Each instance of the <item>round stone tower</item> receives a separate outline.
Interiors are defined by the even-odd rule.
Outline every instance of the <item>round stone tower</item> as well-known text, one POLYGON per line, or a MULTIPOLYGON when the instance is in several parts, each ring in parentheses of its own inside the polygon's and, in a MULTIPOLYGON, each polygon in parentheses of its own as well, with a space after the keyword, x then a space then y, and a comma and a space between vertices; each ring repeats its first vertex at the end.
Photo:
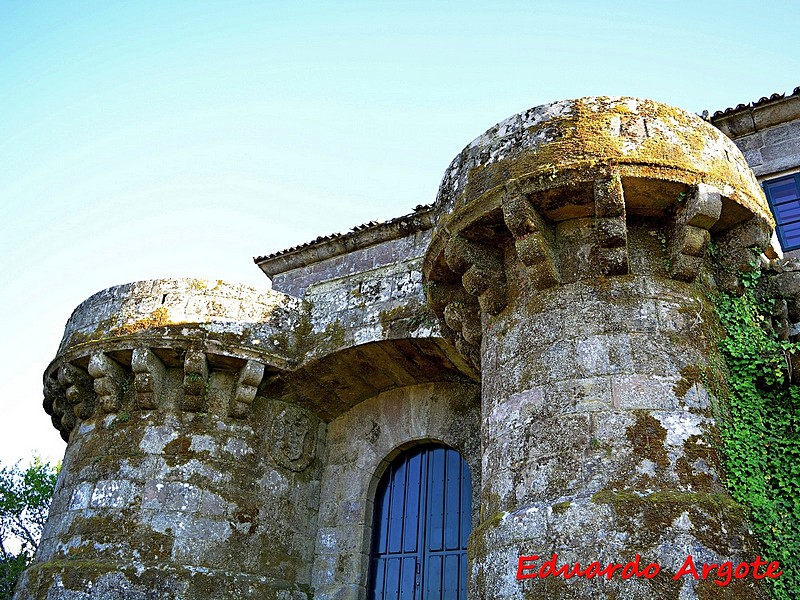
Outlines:
POLYGON ((294 325, 293 310, 300 301, 279 293, 213 281, 185 279, 137 282, 102 291, 81 304, 70 318, 58 354, 44 374, 45 409, 69 445, 35 564, 22 577, 15 598, 308 598, 314 542, 320 465, 316 450, 322 431, 320 418, 303 409, 258 395, 258 391, 286 361, 271 352, 273 337, 294 325))
MULTIPOLYGON (((706 293, 716 287, 732 288, 757 249, 768 247, 773 221, 757 182, 735 144, 697 116, 656 102, 628 98, 586 98, 536 107, 499 123, 465 148, 447 169, 436 204, 437 220, 423 270, 429 303, 441 320, 443 332, 481 373, 483 462, 480 522, 470 541, 470 594, 476 598, 696 598, 722 587, 690 577, 672 578, 690 554, 697 564, 752 560, 758 555, 740 507, 728 495, 718 452, 717 403, 704 386, 704 374, 714 369, 715 321, 706 293), (555 553, 558 565, 626 563, 640 554, 640 564, 657 563, 662 572, 654 579, 516 578, 519 556, 539 555, 534 572, 555 553)), ((749 578, 732 581, 726 591, 740 597, 761 597, 756 582, 749 578)))

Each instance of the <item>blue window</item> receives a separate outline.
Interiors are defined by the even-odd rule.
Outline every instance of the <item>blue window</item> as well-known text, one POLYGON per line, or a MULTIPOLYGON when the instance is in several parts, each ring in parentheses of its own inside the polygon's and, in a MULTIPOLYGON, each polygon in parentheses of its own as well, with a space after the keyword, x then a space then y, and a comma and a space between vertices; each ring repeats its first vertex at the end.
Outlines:
POLYGON ((440 445, 417 446, 402 454, 392 462, 380 480, 375 499, 373 532, 368 599, 375 600, 465 600, 467 593, 467 542, 471 529, 471 479, 468 465, 457 451, 440 445))
POLYGON ((783 250, 787 251, 800 248, 800 173, 763 182, 764 190, 777 224, 777 233, 783 250))

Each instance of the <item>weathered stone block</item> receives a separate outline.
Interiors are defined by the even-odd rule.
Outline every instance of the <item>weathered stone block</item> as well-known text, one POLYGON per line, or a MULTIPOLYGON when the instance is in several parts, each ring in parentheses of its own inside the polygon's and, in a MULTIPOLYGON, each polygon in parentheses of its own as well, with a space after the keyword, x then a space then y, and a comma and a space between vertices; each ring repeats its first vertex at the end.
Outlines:
POLYGON ((765 145, 761 150, 761 155, 765 162, 770 162, 777 166, 787 165, 797 161, 797 157, 800 156, 800 139, 795 138, 771 145, 765 145))
POLYGON ((93 489, 89 505, 92 508, 122 508, 128 505, 133 499, 136 493, 136 489, 129 480, 101 480, 96 483, 93 489))
POLYGON ((676 381, 674 377, 664 377, 656 375, 645 375, 633 374, 631 375, 615 375, 611 377, 612 393, 612 402, 615 408, 626 410, 639 409, 672 409, 677 408, 677 401, 673 389, 676 381))
POLYGON ((595 214, 600 219, 624 218, 625 212, 625 203, 621 177, 618 172, 614 171, 610 176, 596 179, 594 185, 595 214))
POLYGON ((592 412, 608 410, 612 407, 611 378, 607 377, 590 377, 588 378, 567 380, 551 384, 547 389, 547 406, 551 412, 545 414, 542 416, 551 416, 555 410, 559 410, 563 413, 567 414, 571 412, 592 412))
POLYGON ((595 336, 584 339, 576 340, 576 351, 578 372, 581 376, 588 377, 618 373, 630 372, 633 367, 629 335, 625 334, 618 335, 595 336))
POLYGON ((686 206, 679 210, 678 222, 687 225, 707 230, 711 228, 719 219, 722 209, 722 203, 720 191, 713 187, 706 184, 697 184, 693 189, 686 199, 686 206))
POLYGON ((528 457, 535 458, 550 456, 566 451, 579 456, 585 448, 589 447, 590 437, 589 415, 576 413, 562 415, 538 422, 535 426, 525 432, 525 439, 528 457))
POLYGON ((624 219, 616 218, 605 218, 596 220, 596 232, 598 245, 603 248, 615 248, 625 245, 627 241, 627 227, 624 219))
POLYGON ((530 266, 545 261, 552 261, 551 251, 542 233, 537 232, 533 232, 516 240, 515 245, 518 256, 523 263, 530 266))
POLYGON ((93 495, 94 485, 88 482, 83 482, 76 487, 72 495, 69 507, 70 510, 80 510, 88 507, 93 495))
POLYGON ((612 248, 604 248, 598 249, 597 254, 600 273, 607 276, 620 275, 626 275, 629 271, 629 263, 627 247, 614 247, 612 248))
POLYGON ((200 502, 201 490, 189 483, 183 482, 177 482, 149 481, 144 488, 142 496, 142 509, 165 510, 193 512, 197 510, 200 502))

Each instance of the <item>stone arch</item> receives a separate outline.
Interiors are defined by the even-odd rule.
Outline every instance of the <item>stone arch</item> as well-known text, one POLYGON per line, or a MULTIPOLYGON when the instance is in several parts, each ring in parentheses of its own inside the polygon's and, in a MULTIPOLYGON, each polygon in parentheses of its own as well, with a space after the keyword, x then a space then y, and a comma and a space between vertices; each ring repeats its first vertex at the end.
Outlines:
MULTIPOLYGON (((368 489, 369 497, 374 497, 381 479, 392 462, 404 453, 418 446, 435 445, 441 445, 456 450, 440 439, 426 437, 410 440, 399 445, 392 450, 381 460, 371 478, 368 489)), ((366 518, 372 515, 365 515, 366 518)))
POLYGON ((435 442, 457 450, 466 461, 472 474, 473 510, 473 528, 477 526, 481 467, 480 444, 480 388, 477 384, 433 382, 403 387, 383 392, 360 403, 329 423, 326 464, 321 481, 318 532, 312 580, 316 598, 331 598, 347 589, 347 597, 364 598, 366 594, 368 563, 372 531, 373 501, 378 480, 392 459, 404 450, 422 443, 435 442))

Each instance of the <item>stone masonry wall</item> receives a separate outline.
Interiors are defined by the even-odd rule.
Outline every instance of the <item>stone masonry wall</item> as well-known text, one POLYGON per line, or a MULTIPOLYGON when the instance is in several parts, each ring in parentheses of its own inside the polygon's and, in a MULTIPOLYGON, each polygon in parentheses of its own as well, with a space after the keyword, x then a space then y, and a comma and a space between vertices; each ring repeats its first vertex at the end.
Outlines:
POLYGON ((125 338, 148 330, 152 331, 162 327, 171 327, 171 333, 179 335, 185 330, 185 335, 200 339, 204 337, 226 337, 230 344, 268 349, 270 336, 290 327, 299 302, 296 298, 268 289, 259 290, 246 285, 199 279, 186 278, 141 281, 108 288, 91 296, 75 309, 66 326, 59 353, 74 345, 95 341, 107 341, 114 338, 125 338), (186 323, 184 328, 176 327, 186 323))
POLYGON ((710 119, 712 123, 733 140, 742 152, 749 166, 759 178, 800 168, 800 88, 797 88, 791 96, 764 98, 751 106, 741 106, 715 115, 710 119))
MULTIPOLYGON (((324 446, 324 427, 311 414, 297 413, 314 424, 310 445, 314 453, 301 471, 275 449, 272 428, 253 427, 256 422, 276 423, 282 411, 298 411, 284 404, 258 397, 253 408, 257 420, 250 422, 222 418, 218 415, 180 412, 131 411, 85 420, 68 448, 36 565, 26 572, 26 593, 17 598, 38 598, 54 591, 53 585, 76 593, 88 589, 95 590, 90 598, 106 598, 111 588, 128 597, 157 590, 162 598, 239 597, 264 597, 308 589, 311 574, 308 557, 313 555, 321 462, 313 458, 324 446)), ((218 374, 211 382, 211 394, 224 377, 218 374)))
POLYGON ((477 526, 481 474, 480 459, 480 390, 476 384, 446 384, 434 383, 407 387, 385 392, 361 403, 329 424, 327 454, 322 479, 319 527, 313 573, 314 597, 320 600, 355 600, 363 597, 367 580, 372 528, 372 503, 379 478, 391 460, 403 450, 417 443, 440 442, 458 450, 469 464, 472 473, 474 518, 472 523, 477 526))
POLYGON ((749 164, 757 176, 763 176, 790 170, 797 170, 800 165, 800 120, 780 124, 736 138, 734 142, 742 151, 749 164))
POLYGON ((430 230, 425 230, 397 239, 387 241, 356 250, 349 254, 336 256, 317 263, 273 276, 273 286, 276 290, 297 295, 311 303, 315 328, 321 330, 331 323, 342 325, 347 343, 362 344, 376 340, 403 337, 429 337, 436 334, 436 321, 425 302, 420 269, 423 255, 430 241, 430 230))
POLYGON ((264 387, 288 362, 274 351, 273 338, 297 324, 300 301, 276 292, 195 279, 138 282, 97 293, 77 308, 69 322, 58 355, 45 373, 45 409, 69 444, 39 552, 18 586, 16 598, 185 598, 240 597, 306 598, 310 592, 311 562, 314 549, 325 426, 317 415, 267 394, 264 387))
POLYGON ((505 598, 548 597, 596 597, 599 583, 578 579, 557 593, 558 580, 513 581, 519 555, 558 553, 560 564, 624 563, 636 554, 660 566, 664 574, 655 580, 603 581, 603 594, 625 594, 628 598, 691 597, 694 580, 670 581, 690 553, 699 562, 718 562, 734 556, 745 560, 759 552, 748 540, 743 510, 726 497, 721 460, 715 448, 715 410, 699 374, 706 368, 712 336, 705 320, 713 313, 700 294, 687 285, 660 278, 631 277, 601 282, 585 281, 542 292, 522 312, 513 306, 492 324, 496 336, 484 355, 484 457, 482 512, 489 518, 474 538, 476 562, 471 575, 476 589, 491 590, 505 598))
POLYGON ((309 264, 274 274, 271 278, 274 289, 298 298, 303 297, 307 288, 320 282, 341 278, 421 257, 424 253, 430 240, 430 229, 395 238, 320 260, 314 261, 309 264))

